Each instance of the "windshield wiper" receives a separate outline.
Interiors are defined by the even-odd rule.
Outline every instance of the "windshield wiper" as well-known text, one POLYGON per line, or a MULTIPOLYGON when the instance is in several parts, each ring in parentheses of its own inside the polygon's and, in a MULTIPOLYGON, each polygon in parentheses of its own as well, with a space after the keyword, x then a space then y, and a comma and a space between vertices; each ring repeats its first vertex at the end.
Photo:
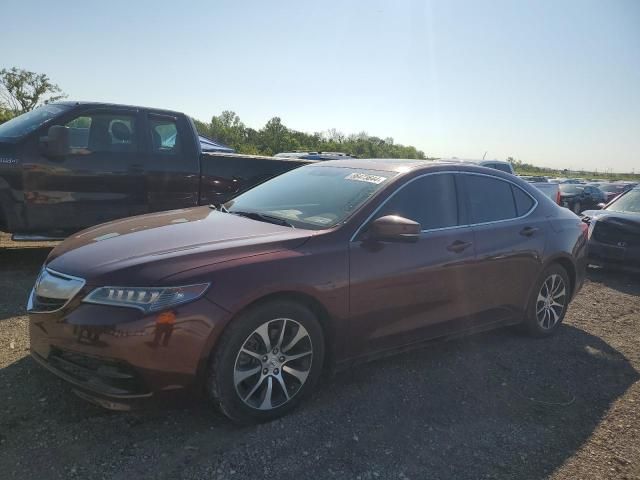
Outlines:
POLYGON ((220 211, 226 213, 230 213, 228 209, 224 206, 225 205, 221 203, 219 204, 209 204, 209 208, 215 210, 220 211))
POLYGON ((259 212, 249 211, 229 211, 227 212, 233 214, 256 220, 261 221, 278 225, 285 226, 292 228, 295 228, 291 223, 284 219, 279 217, 274 216, 259 212))

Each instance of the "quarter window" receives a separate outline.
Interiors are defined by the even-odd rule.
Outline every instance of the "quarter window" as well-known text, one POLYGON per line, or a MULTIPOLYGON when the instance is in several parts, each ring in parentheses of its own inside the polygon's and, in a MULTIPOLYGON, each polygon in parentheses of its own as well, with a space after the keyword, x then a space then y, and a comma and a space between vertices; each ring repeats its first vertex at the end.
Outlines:
POLYGON ((418 222, 423 230, 449 227, 458 225, 458 215, 457 196, 455 182, 452 174, 433 174, 415 180, 400 190, 386 203, 377 216, 396 215, 418 222))
POLYGON ((517 214, 518 216, 522 216, 531 210, 534 204, 534 200, 520 188, 514 185, 511 185, 516 206, 517 214))
POLYGON ((509 219, 517 217, 518 215, 510 183, 489 176, 473 175, 464 175, 467 194, 471 211, 472 223, 481 223, 509 219))

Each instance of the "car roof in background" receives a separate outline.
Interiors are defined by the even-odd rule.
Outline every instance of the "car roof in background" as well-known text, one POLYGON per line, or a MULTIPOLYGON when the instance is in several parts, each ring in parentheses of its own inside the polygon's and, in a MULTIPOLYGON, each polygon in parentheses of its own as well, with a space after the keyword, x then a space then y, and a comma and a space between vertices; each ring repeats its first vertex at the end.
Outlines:
POLYGON ((453 161, 444 159, 440 160, 412 159, 361 159, 348 158, 339 160, 330 160, 313 164, 317 167, 337 167, 370 170, 386 171, 400 173, 405 173, 422 168, 431 168, 452 166, 457 170, 471 171, 480 172, 512 179, 514 176, 508 173, 469 162, 453 161))

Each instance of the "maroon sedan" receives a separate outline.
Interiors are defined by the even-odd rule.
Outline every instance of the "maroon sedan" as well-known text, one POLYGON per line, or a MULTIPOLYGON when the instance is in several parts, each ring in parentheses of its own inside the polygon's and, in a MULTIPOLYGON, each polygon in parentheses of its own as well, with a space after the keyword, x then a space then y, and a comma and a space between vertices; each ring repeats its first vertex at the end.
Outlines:
POLYGON ((558 330, 570 301, 584 282, 586 225, 525 182, 497 170, 457 163, 389 160, 340 160, 302 167, 279 176, 221 205, 151 214, 105 224, 73 235, 52 251, 37 280, 29 301, 32 358, 73 385, 79 396, 110 408, 128 408, 138 400, 179 390, 203 388, 225 414, 239 422, 264 421, 287 413, 310 392, 324 368, 346 364, 435 338, 519 323, 532 335, 547 336, 558 330))

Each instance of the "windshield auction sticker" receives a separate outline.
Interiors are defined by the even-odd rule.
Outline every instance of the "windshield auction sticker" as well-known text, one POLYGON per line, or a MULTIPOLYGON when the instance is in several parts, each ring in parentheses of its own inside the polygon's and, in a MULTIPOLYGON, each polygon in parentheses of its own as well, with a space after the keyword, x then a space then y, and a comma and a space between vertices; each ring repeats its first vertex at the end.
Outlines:
POLYGON ((366 182, 370 183, 379 184, 385 181, 386 177, 374 175, 359 173, 354 172, 345 177, 345 179, 366 182))

